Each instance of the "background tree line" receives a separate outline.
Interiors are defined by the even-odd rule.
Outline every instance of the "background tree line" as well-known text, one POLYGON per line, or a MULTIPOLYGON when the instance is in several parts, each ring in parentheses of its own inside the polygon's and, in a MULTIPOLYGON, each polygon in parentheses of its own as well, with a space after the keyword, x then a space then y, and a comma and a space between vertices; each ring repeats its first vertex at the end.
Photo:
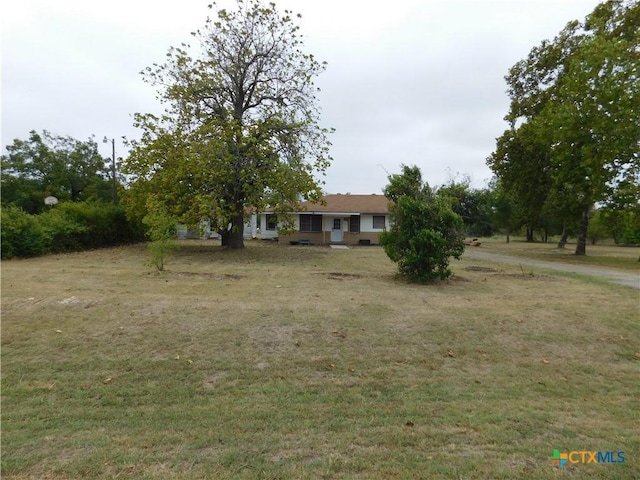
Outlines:
MULTIPOLYGON (((483 188, 473 188, 469 178, 464 177, 460 179, 452 179, 447 183, 433 189, 439 196, 447 199, 453 211, 461 217, 465 235, 469 237, 488 237, 496 235, 505 235, 507 243, 511 236, 523 237, 527 241, 549 241, 550 237, 561 240, 577 239, 578 231, 566 229, 566 219, 554 209, 533 209, 527 201, 529 197, 515 195, 506 189, 502 180, 495 177, 483 188)), ((590 210, 590 219, 587 235, 588 243, 595 244, 604 240, 612 241, 616 244, 636 245, 640 243, 640 208, 637 186, 628 190, 621 189, 615 194, 623 195, 627 192, 626 197, 610 203, 606 202, 593 206, 590 210)))
MULTIPOLYGON (((81 141, 44 132, 40 134, 32 132, 27 140, 16 139, 7 149, 8 154, 1 157, 2 171, 2 257, 27 256, 120 244, 144 240, 157 222, 160 210, 163 224, 178 221, 158 205, 145 202, 145 191, 138 182, 126 187, 118 181, 120 204, 113 205, 112 177, 108 159, 100 157, 95 140, 81 141), (58 206, 46 206, 43 199, 51 194, 62 200, 58 206)), ((496 177, 483 188, 473 188, 469 178, 462 175, 429 190, 448 205, 462 220, 462 233, 469 237, 485 237, 498 234, 523 236, 530 241, 544 241, 550 236, 558 236, 567 231, 565 221, 553 208, 532 209, 527 195, 519 196, 506 189, 502 180, 496 177)), ((588 238, 591 243, 611 238, 617 244, 640 244, 640 211, 637 200, 638 186, 629 183, 618 186, 611 201, 603 203, 591 211, 588 238)))

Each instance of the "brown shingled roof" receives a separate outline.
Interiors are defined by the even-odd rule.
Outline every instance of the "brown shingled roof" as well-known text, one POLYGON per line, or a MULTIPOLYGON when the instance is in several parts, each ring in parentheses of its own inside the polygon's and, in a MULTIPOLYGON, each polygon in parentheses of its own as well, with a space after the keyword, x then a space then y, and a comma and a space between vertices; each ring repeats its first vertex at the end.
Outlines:
POLYGON ((323 196, 323 200, 325 201, 325 205, 308 202, 301 202, 301 211, 323 213, 323 212, 344 213, 386 214, 389 213, 388 205, 389 201, 384 195, 377 195, 373 194, 365 195, 339 194, 331 194, 323 196))

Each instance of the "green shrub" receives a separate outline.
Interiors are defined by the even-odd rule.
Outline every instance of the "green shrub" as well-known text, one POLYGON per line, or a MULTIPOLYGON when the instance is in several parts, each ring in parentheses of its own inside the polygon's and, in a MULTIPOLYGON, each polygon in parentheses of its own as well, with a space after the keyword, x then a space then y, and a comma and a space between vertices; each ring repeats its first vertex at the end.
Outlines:
POLYGON ((85 249, 132 243, 144 239, 142 226, 134 224, 128 221, 124 207, 112 204, 88 202, 67 202, 59 205, 56 209, 73 222, 84 227, 84 231, 78 235, 78 240, 81 246, 85 249))
POLYGON ((62 209, 53 208, 35 217, 46 233, 49 244, 47 251, 53 253, 83 250, 83 237, 87 229, 87 227, 80 224, 70 217, 66 215, 62 209))
POLYGON ((417 198, 402 195, 391 207, 391 229, 381 234, 380 242, 390 259, 398 264, 399 273, 412 281, 424 282, 439 278, 446 279, 451 273, 448 267, 450 257, 459 258, 464 250, 464 226, 461 218, 453 212, 448 202, 437 196, 417 198))
POLYGON ((144 240, 143 226, 135 222, 130 222, 127 218, 124 208, 117 205, 89 202, 64 202, 38 215, 29 215, 16 206, 2 207, 2 258, 28 257, 60 252, 75 251, 132 243, 144 240))
POLYGON ((43 255, 49 252, 50 244, 50 234, 40 223, 37 216, 31 215, 26 213, 20 208, 13 206, 1 207, 1 230, 0 235, 1 253, 2 259, 7 259, 17 257, 29 257, 43 255))
POLYGON ((417 166, 402 165, 402 174, 389 175, 389 183, 383 191, 389 202, 391 229, 380 234, 380 242, 390 259, 398 264, 399 273, 413 282, 424 282, 438 278, 444 279, 452 274, 448 267, 450 257, 459 258, 464 250, 464 226, 462 218, 452 210, 451 199, 448 194, 437 195, 422 178, 422 174, 417 166))

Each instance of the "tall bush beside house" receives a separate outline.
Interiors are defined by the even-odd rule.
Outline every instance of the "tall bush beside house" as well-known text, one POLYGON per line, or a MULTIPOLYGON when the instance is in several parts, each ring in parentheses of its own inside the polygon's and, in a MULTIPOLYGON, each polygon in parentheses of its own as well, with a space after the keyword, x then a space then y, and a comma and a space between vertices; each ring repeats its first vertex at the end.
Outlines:
POLYGON ((452 274, 448 266, 450 257, 460 258, 464 250, 464 225, 461 217, 453 212, 450 201, 433 193, 429 186, 422 182, 421 174, 418 168, 403 166, 403 175, 390 175, 390 183, 385 189, 385 195, 391 200, 390 209, 391 228, 381 234, 380 242, 390 259, 398 264, 399 274, 412 281, 424 282, 436 279, 445 279, 452 274))

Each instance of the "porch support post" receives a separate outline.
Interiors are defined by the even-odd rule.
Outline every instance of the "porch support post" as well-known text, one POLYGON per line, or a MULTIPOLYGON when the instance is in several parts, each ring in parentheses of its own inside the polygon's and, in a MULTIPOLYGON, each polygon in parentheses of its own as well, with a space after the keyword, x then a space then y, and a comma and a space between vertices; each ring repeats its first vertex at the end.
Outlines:
POLYGON ((321 221, 322 227, 322 243, 323 245, 326 244, 325 233, 325 218, 323 214, 322 219, 322 223, 321 221))

